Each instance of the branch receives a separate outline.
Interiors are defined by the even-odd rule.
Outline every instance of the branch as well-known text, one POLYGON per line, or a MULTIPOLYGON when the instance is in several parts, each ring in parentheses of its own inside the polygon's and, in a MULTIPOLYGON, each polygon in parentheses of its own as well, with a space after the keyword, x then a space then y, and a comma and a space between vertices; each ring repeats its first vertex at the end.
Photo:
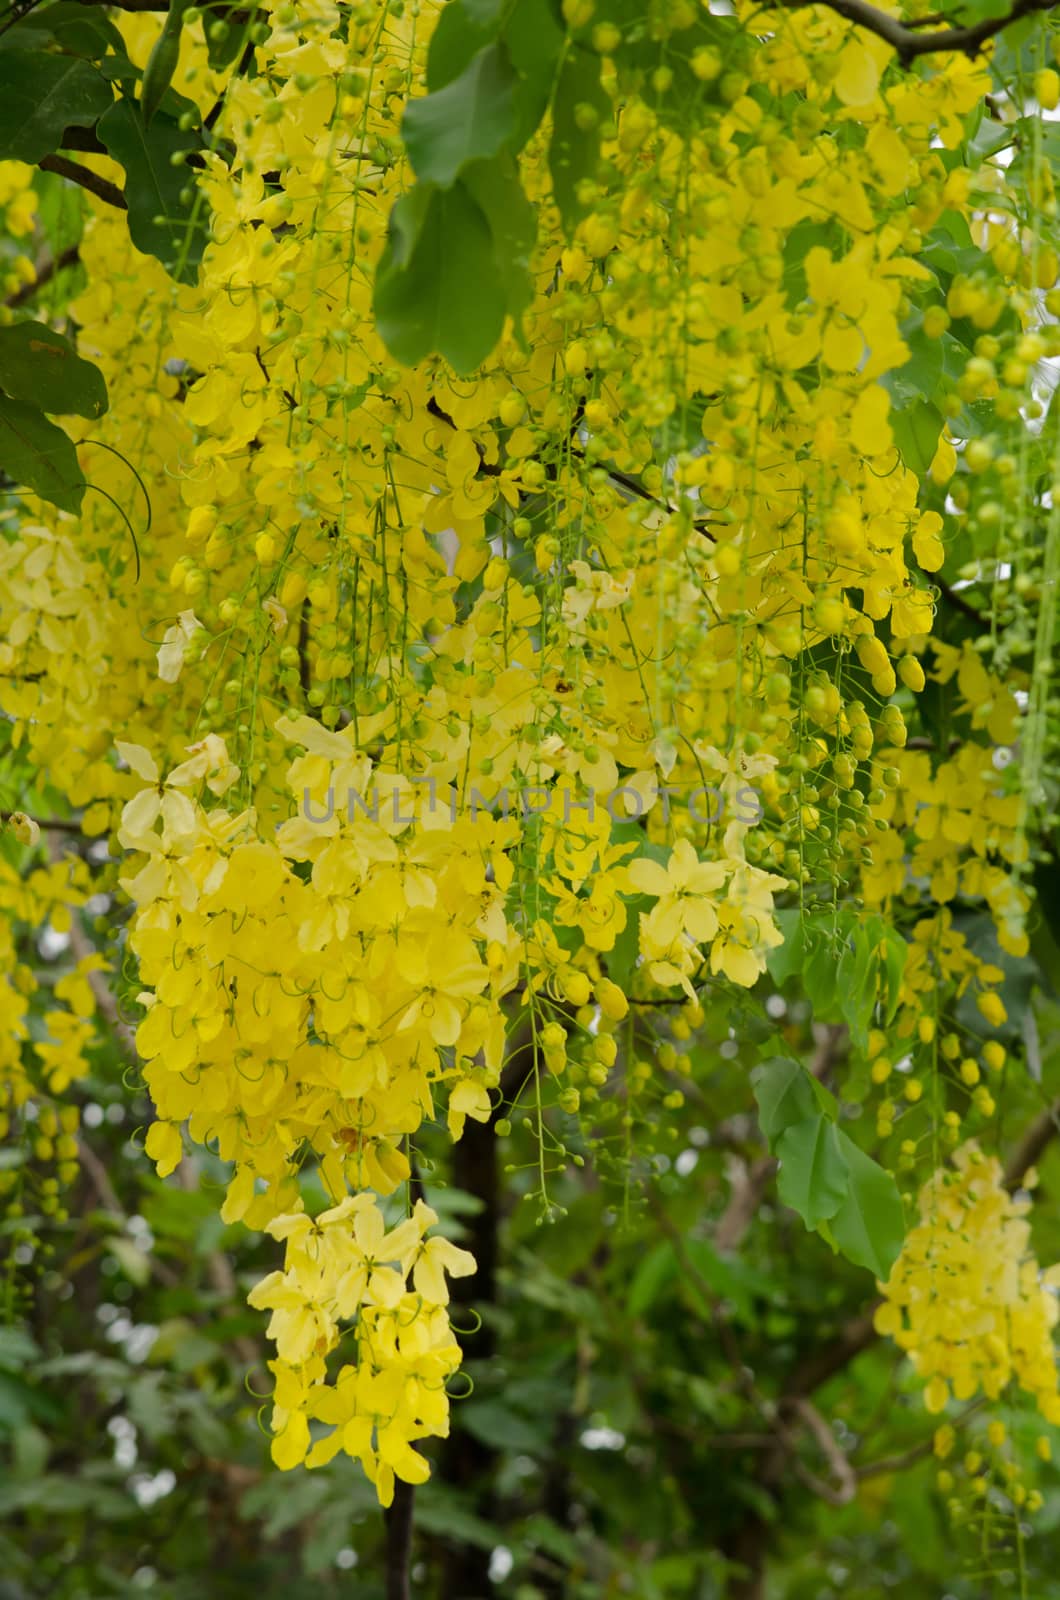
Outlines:
POLYGON ((1035 1165, 1051 1140, 1060 1130, 1060 1099, 1043 1112, 1027 1131, 1006 1165, 1004 1177, 1006 1187, 1010 1192, 1020 1187, 1029 1170, 1035 1165))
POLYGON ((69 246, 57 256, 49 259, 38 268, 34 281, 21 287, 3 303, 9 309, 16 309, 31 299, 61 271, 79 262, 79 244, 74 244, 69 246))
POLYGON ((1027 16, 1053 10, 1060 0, 1016 0, 1009 12, 999 17, 986 18, 969 26, 948 28, 928 33, 922 33, 890 16, 865 0, 780 0, 787 10, 800 8, 808 4, 822 3, 829 10, 878 36, 893 47, 902 66, 907 66, 918 56, 946 52, 963 52, 974 58, 988 41, 1009 26, 1027 16))
MULTIPOLYGON (((45 819, 29 816, 26 819, 35 824, 43 832, 68 832, 80 834, 82 830, 81 821, 69 819, 45 819)), ((14 816, 27 814, 4 810, 0 810, 0 822, 9 823, 14 816)))
MULTIPOLYGON (((890 1475, 916 1463, 933 1452, 934 1444, 934 1431, 928 1437, 900 1454, 878 1459, 853 1468, 854 1477, 858 1481, 881 1475, 890 1475)), ((954 1429, 958 1431, 974 1416, 988 1404, 985 1396, 980 1396, 968 1406, 953 1422, 954 1429)))
POLYGON ((397 1479, 392 1504, 384 1513, 386 1540, 386 1600, 411 1600, 410 1573, 413 1520, 413 1485, 397 1479))
POLYGON ((39 169, 55 173, 78 185, 113 207, 123 210, 127 209, 126 201, 121 191, 112 183, 78 164, 58 155, 48 155, 38 163, 39 169))

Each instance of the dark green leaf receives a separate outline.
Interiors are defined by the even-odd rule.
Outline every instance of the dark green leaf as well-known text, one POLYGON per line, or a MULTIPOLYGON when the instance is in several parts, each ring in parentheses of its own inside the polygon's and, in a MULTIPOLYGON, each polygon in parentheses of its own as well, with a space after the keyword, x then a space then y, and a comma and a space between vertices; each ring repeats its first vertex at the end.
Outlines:
POLYGON ((22 50, 8 50, 0 53, 0 159, 16 159, 33 165, 58 148, 63 131, 70 125, 90 126, 113 104, 112 90, 100 73, 84 59, 22 50))
POLYGON ((155 256, 178 281, 194 283, 206 236, 205 207, 200 198, 196 215, 195 197, 189 207, 180 197, 194 182, 193 170, 182 162, 174 166, 174 158, 198 150, 201 140, 194 130, 184 131, 161 112, 146 129, 134 104, 123 98, 99 122, 97 133, 111 154, 125 170, 129 229, 134 244, 145 253, 155 256))
POLYGON ((554 196, 566 229, 570 231, 587 209, 577 199, 577 189, 582 180, 596 175, 600 152, 598 123, 611 116, 611 102, 601 84, 599 58, 578 47, 571 47, 565 59, 557 87, 553 109, 553 129, 549 152, 549 163, 554 196), (597 126, 583 127, 584 117, 578 107, 589 107, 596 116, 597 126))
POLYGON ((402 121, 402 134, 413 169, 421 180, 449 187, 468 163, 497 155, 515 133, 515 77, 505 46, 495 42, 479 52, 462 73, 442 90, 411 102, 402 121))
POLYGON ((490 229, 482 210, 461 182, 448 191, 430 190, 418 230, 413 229, 408 208, 403 213, 395 236, 393 228, 377 272, 374 305, 379 332, 393 356, 412 366, 433 351, 441 353, 459 373, 472 372, 492 351, 503 329, 506 306, 490 229))
POLYGON ((514 143, 519 149, 537 128, 551 98, 565 36, 555 19, 549 0, 517 0, 506 22, 503 36, 518 77, 515 97, 516 101, 517 129, 514 143))
POLYGON ((530 271, 530 261, 536 238, 536 214, 522 188, 514 157, 503 155, 490 162, 476 162, 468 167, 463 176, 464 184, 487 218, 493 240, 495 258, 508 312, 519 331, 523 312, 533 300, 534 286, 530 271))
POLYGON ((461 75, 476 55, 495 39, 499 30, 501 6, 492 4, 484 14, 478 14, 481 8, 475 7, 475 15, 465 0, 450 0, 441 11, 430 42, 426 74, 427 88, 432 95, 461 75))
POLYGON ((24 486, 65 511, 78 512, 83 496, 85 485, 73 443, 63 431, 47 419, 40 410, 0 394, 0 467, 16 484, 24 486))
POLYGON ((69 341, 42 323, 27 321, 0 328, 0 388, 13 399, 32 404, 53 415, 74 413, 93 419, 102 416, 107 408, 106 386, 101 372, 95 365, 78 357, 69 341))
POLYGON ((860 1149, 846 1134, 836 1129, 839 1150, 848 1174, 848 1185, 840 1207, 830 1216, 829 1226, 835 1242, 850 1261, 871 1271, 882 1281, 886 1280, 903 1244, 905 1228, 901 1197, 893 1177, 860 1149))

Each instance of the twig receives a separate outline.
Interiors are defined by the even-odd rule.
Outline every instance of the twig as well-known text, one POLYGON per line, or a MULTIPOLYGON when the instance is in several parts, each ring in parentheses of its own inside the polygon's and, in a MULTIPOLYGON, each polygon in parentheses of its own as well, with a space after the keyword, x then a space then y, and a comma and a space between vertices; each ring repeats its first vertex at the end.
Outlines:
POLYGON ((123 210, 127 209, 125 197, 114 184, 78 164, 58 155, 47 155, 37 163, 40 169, 54 173, 78 185, 113 207, 123 210))
POLYGON ((74 244, 69 246, 56 257, 52 257, 37 269, 34 281, 21 287, 4 302, 7 308, 16 309, 31 299, 61 271, 79 262, 79 244, 74 244))
POLYGON ((397 1479, 392 1504, 384 1513, 386 1541, 386 1600, 411 1600, 410 1578, 414 1492, 413 1485, 397 1479))
POLYGON ((0 822, 8 823, 15 815, 27 815, 27 820, 33 822, 43 832, 62 832, 81 833, 82 825, 80 821, 71 819, 46 819, 34 817, 30 817, 26 814, 4 810, 0 810, 0 822))
POLYGON ((999 17, 987 17, 969 26, 948 28, 928 33, 920 33, 864 0, 780 0, 786 9, 794 9, 817 3, 881 38, 893 47, 901 64, 906 67, 919 56, 936 53, 959 52, 975 57, 987 42, 1012 24, 1029 15, 1051 11, 1060 0, 1016 0, 1009 12, 999 17))
POLYGON ((948 603, 979 625, 984 628, 989 626, 989 619, 963 598, 963 596, 942 579, 938 572, 928 574, 929 580, 937 587, 948 603))
POLYGON ((1010 1192, 1020 1187, 1028 1171, 1035 1165, 1051 1140, 1060 1130, 1060 1100, 1057 1100, 1039 1116, 1027 1131, 1006 1165, 1004 1176, 1005 1186, 1010 1192))
MULTIPOLYGON (((914 1464, 932 1452, 934 1445, 934 1432, 924 1440, 902 1453, 872 1461, 853 1468, 853 1475, 858 1482, 868 1478, 898 1472, 914 1464)), ((988 1403, 985 1396, 980 1396, 968 1406, 953 1422, 953 1426, 957 1431, 988 1403)))

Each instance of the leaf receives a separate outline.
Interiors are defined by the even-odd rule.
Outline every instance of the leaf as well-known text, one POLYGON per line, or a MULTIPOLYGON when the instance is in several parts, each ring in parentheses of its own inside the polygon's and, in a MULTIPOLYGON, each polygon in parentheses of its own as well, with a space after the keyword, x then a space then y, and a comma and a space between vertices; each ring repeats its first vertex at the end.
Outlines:
POLYGON ((847 1194, 848 1171, 835 1126, 828 1119, 816 1114, 785 1129, 776 1146, 776 1153, 779 1159, 778 1190, 781 1199, 802 1217, 808 1228, 815 1228, 820 1221, 835 1217, 847 1194))
POLYGON ((595 112, 599 122, 611 116, 611 102, 601 84, 599 59, 580 47, 572 47, 568 52, 561 71, 553 105, 553 129, 549 152, 549 163, 554 197, 567 232, 571 230, 587 209, 577 199, 577 189, 582 180, 595 176, 600 156, 600 140, 597 126, 583 127, 584 116, 577 108, 588 105, 595 112))
POLYGON ((191 0, 170 0, 163 27, 156 40, 143 70, 140 99, 140 112, 145 127, 151 122, 170 86, 179 58, 184 14, 191 0))
POLYGON ((93 419, 102 416, 107 409, 107 393, 102 373, 95 365, 78 357, 69 341, 43 324, 32 320, 0 328, 0 386, 11 398, 31 404, 53 414, 76 414, 93 419))
POLYGON ((840 1206, 830 1217, 829 1224, 834 1240, 848 1260, 873 1272, 880 1281, 886 1280, 901 1249, 905 1234, 902 1200, 893 1176, 867 1155, 842 1130, 836 1130, 839 1150, 848 1174, 847 1191, 840 1206))
POLYGON ((418 231, 411 231, 410 207, 403 211, 382 255, 376 277, 374 307, 379 332, 392 355, 412 366, 436 350, 460 373, 469 373, 482 363, 493 349, 503 329, 506 306, 489 226, 481 208, 461 182, 448 190, 429 189, 418 231))
POLYGON ((137 248, 157 258, 177 281, 194 283, 207 234, 204 203, 200 197, 190 205, 181 200, 182 193, 195 181, 193 171, 182 162, 174 165, 174 156, 190 154, 201 147, 201 139, 194 130, 183 131, 175 122, 160 112, 146 129, 135 105, 126 98, 116 102, 98 124, 98 137, 126 172, 125 194, 130 235, 137 248))
POLYGON ((108 1249, 118 1261, 126 1277, 134 1284, 141 1287, 146 1284, 150 1276, 150 1260, 146 1253, 131 1240, 123 1236, 116 1236, 108 1241, 108 1249))
POLYGON ((775 919, 783 938, 783 943, 771 949, 766 956, 768 972, 777 986, 782 986, 788 978, 801 971, 804 954, 804 944, 802 912, 796 907, 782 909, 776 913, 775 919))
POLYGON ((558 65, 566 38, 555 20, 549 0, 516 0, 505 24, 503 36, 518 77, 515 95, 517 124, 515 144, 520 148, 537 128, 552 97, 558 65))
POLYGON ((126 48, 121 33, 112 21, 98 9, 87 8, 82 0, 58 0, 58 2, 34 11, 31 16, 35 24, 47 29, 65 54, 81 55, 91 60, 98 60, 109 50, 121 53, 126 48))
POLYGON ((830 928, 808 925, 804 931, 804 943, 803 984, 817 1021, 824 1022, 840 1020, 837 1001, 839 963, 830 928))
POLYGON ((818 1114, 810 1077, 799 1061, 788 1058, 777 1057, 763 1063, 752 1071, 751 1080, 758 1107, 761 1131, 771 1148, 788 1128, 818 1114))
POLYGON ((91 126, 112 106, 113 96, 109 85, 96 68, 83 59, 15 49, 0 52, 0 159, 16 159, 33 165, 57 149, 64 130, 70 125, 91 126))
POLYGON ((411 102, 404 115, 401 131, 413 170, 421 180, 449 187, 468 163, 496 156, 515 133, 515 75, 505 46, 497 41, 479 51, 462 73, 443 89, 411 102))
POLYGON ((663 1240, 641 1257, 631 1280, 627 1300, 627 1310, 631 1316, 639 1316, 657 1300, 667 1285, 677 1274, 678 1267, 676 1255, 671 1244, 663 1240))
POLYGON ((515 160, 508 154, 491 161, 473 163, 464 173, 462 181, 487 218, 491 232, 498 275, 503 288, 507 311, 520 334, 522 314, 533 301, 534 285, 530 270, 531 257, 536 238, 536 214, 521 185, 515 160))
POLYGON ((74 513, 79 510, 85 489, 85 484, 73 443, 63 431, 47 419, 42 411, 0 394, 0 467, 15 483, 26 487, 63 510, 74 513))
POLYGON ((918 477, 924 477, 934 458, 943 424, 942 414, 933 403, 922 399, 916 399, 899 411, 892 410, 888 420, 903 463, 918 477))
POLYGON ((0 1327, 0 1368, 12 1371, 18 1371, 40 1354, 39 1347, 28 1332, 13 1324, 0 1327))
POLYGON ((500 1450, 537 1454, 546 1444, 550 1420, 547 1416, 531 1419, 509 1408, 500 1399, 476 1400, 469 1401, 459 1409, 461 1426, 483 1443, 500 1450))
POLYGON ((431 94, 438 92, 462 74, 476 55, 496 38, 500 25, 501 5, 493 4, 485 11, 477 6, 473 8, 463 0, 450 0, 441 10, 430 42, 426 73, 427 88, 431 94))

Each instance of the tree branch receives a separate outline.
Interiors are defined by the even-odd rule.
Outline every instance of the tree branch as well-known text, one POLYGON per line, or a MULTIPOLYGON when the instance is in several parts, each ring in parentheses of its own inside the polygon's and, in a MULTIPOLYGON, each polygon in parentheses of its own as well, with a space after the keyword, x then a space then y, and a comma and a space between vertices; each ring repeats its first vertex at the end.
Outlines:
POLYGON ((917 57, 934 53, 961 52, 974 57, 990 39, 1024 17, 1053 10, 1060 0, 1016 0, 1009 12, 999 17, 985 18, 969 26, 946 28, 925 34, 903 23, 864 0, 780 0, 786 9, 794 9, 817 3, 881 38, 894 48, 901 64, 906 67, 917 57))
POLYGON ((127 209, 124 195, 114 184, 78 164, 58 155, 48 155, 38 162, 39 169, 55 173, 78 185, 113 207, 123 210, 127 209))
POLYGON ((17 309, 31 299, 61 271, 79 262, 79 244, 74 244, 69 246, 57 256, 49 259, 38 268, 33 282, 22 286, 3 303, 9 309, 17 309))

